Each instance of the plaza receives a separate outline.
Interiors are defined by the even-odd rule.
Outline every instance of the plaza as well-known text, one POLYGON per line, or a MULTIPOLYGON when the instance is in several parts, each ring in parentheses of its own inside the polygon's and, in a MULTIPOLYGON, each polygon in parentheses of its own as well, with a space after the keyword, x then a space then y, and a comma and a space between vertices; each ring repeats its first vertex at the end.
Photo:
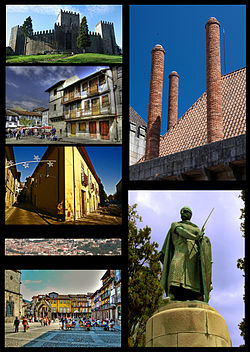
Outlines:
POLYGON ((29 327, 28 332, 24 333, 22 324, 20 322, 18 334, 14 332, 14 327, 12 323, 6 323, 5 328, 5 347, 59 347, 63 348, 72 347, 70 348, 79 347, 121 347, 121 327, 117 325, 114 326, 114 331, 104 331, 104 328, 100 327, 92 327, 90 331, 88 331, 84 328, 80 327, 77 320, 76 325, 72 330, 62 330, 57 320, 49 326, 41 326, 40 322, 29 323, 29 327))

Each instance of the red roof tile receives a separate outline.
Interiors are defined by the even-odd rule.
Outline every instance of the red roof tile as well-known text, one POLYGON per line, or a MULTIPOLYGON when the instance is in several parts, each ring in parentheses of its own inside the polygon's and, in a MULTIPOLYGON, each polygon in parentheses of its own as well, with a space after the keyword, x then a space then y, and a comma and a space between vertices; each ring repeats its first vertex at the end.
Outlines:
MULTIPOLYGON (((161 138, 159 155, 160 157, 207 144, 207 125, 206 120, 207 116, 206 93, 205 91, 203 94, 166 134, 161 138)), ((222 93, 223 115, 223 121, 224 139, 226 139, 246 133, 246 68, 242 68, 222 76, 222 93)))

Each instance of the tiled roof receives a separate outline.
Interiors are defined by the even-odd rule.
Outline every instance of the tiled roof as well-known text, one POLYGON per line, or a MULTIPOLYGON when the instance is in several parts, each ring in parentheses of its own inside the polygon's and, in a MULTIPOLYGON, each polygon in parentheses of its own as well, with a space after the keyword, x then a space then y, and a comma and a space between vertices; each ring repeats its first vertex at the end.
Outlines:
MULTIPOLYGON (((159 157, 160 157, 182 151, 207 144, 207 116, 206 91, 191 107, 164 136, 161 136, 159 157)), ((246 68, 242 68, 222 76, 222 94, 223 116, 223 121, 224 139, 226 139, 246 133, 246 68)))
POLYGON ((10 109, 8 110, 16 113, 19 115, 24 116, 41 116, 41 113, 37 112, 31 112, 23 110, 22 111, 18 110, 10 109))

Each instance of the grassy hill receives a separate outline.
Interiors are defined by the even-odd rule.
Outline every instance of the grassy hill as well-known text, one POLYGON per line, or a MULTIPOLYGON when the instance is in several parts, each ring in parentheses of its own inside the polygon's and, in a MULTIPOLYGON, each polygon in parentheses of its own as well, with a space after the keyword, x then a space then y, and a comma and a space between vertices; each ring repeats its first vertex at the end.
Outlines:
POLYGON ((109 55, 89 53, 83 53, 85 54, 69 55, 65 54, 45 55, 30 55, 8 56, 6 58, 6 63, 11 64, 22 63, 26 64, 31 63, 71 63, 78 63, 99 64, 122 63, 122 56, 109 55))

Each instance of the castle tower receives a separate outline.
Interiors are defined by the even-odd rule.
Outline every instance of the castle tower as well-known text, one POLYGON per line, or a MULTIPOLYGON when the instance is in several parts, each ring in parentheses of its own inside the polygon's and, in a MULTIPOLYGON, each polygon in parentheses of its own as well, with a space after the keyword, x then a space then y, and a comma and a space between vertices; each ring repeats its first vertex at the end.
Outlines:
POLYGON ((116 43, 114 28, 113 23, 104 21, 101 21, 96 24, 95 28, 95 32, 99 34, 103 40, 103 53, 106 54, 112 55, 116 55, 120 54, 119 49, 116 43))
POLYGON ((18 55, 24 55, 25 53, 25 37, 21 30, 19 26, 16 26, 11 28, 11 32, 10 36, 9 45, 12 49, 15 54, 18 55))
POLYGON ((55 25, 55 45, 56 49, 65 51, 69 50, 73 50, 77 48, 77 38, 79 30, 80 22, 80 15, 81 14, 68 11, 66 11, 60 10, 55 25))

